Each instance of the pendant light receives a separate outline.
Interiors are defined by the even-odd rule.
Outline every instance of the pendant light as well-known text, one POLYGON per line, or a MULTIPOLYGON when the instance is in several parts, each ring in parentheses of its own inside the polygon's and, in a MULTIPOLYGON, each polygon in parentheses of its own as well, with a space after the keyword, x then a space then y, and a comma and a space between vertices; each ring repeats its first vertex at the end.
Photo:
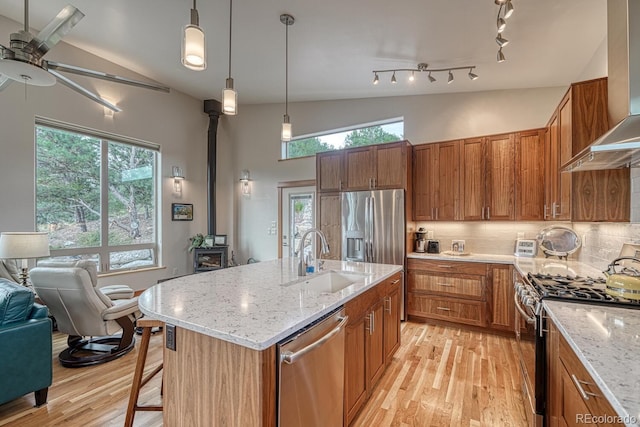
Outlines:
POLYGON ((284 119, 282 124, 281 139, 284 142, 290 141, 292 136, 292 127, 290 122, 290 118, 288 114, 288 30, 289 26, 293 25, 295 21, 294 17, 288 14, 280 14, 280 20, 286 27, 286 37, 285 60, 285 110, 284 119))
POLYGON ((226 80, 226 86, 222 93, 222 103, 223 113, 226 115, 237 115, 237 93, 234 89, 233 80, 231 77, 231 64, 232 42, 232 4, 233 0, 230 0, 229 17, 229 76, 226 80))
POLYGON ((191 9, 191 20, 189 25, 186 25, 183 29, 183 35, 181 57, 181 61, 184 66, 195 71, 201 71, 206 69, 206 59, 205 36, 204 32, 199 26, 199 16, 196 7, 196 0, 193 0, 193 9, 191 9))

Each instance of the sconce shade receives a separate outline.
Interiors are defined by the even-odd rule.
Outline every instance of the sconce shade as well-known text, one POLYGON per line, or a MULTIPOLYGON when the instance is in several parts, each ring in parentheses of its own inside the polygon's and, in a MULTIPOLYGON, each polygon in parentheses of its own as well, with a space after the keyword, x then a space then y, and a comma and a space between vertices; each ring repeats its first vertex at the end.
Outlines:
POLYGON ((205 35, 203 31, 199 26, 191 24, 185 26, 183 32, 182 55, 182 64, 187 68, 198 71, 206 69, 206 60, 205 35))
POLYGON ((178 166, 172 166, 172 178, 177 179, 184 179, 184 174, 182 168, 178 166))
POLYGON ((0 236, 0 258, 5 259, 25 259, 45 257, 50 256, 48 232, 3 232, 0 236))
POLYGON ((250 174, 249 170, 245 169, 246 170, 242 170, 240 179, 241 185, 242 195, 247 196, 251 195, 250 178, 250 174))

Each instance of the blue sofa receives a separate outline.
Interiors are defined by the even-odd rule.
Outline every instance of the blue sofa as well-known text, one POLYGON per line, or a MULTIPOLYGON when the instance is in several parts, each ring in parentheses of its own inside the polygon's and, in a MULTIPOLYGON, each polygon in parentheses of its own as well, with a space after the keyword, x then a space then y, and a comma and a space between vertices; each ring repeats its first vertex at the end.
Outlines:
POLYGON ((35 406, 40 406, 46 403, 47 399, 48 388, 52 383, 52 327, 47 308, 34 302, 34 293, 26 287, 0 277, 0 405, 31 392, 35 393, 35 406))

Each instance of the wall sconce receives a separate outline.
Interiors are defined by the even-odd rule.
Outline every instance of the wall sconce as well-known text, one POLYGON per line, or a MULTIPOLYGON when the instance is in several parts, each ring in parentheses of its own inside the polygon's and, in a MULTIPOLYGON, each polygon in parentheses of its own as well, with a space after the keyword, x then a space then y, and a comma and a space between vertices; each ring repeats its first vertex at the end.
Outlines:
POLYGON ((182 168, 181 168, 177 166, 172 166, 172 176, 171 176, 174 180, 174 192, 177 193, 181 193, 182 191, 182 181, 185 179, 184 174, 182 168))
POLYGON ((240 177, 242 195, 247 197, 250 196, 251 192, 250 181, 251 181, 250 177, 250 173, 249 170, 244 169, 246 170, 242 170, 241 175, 241 179, 240 177))
MULTIPOLYGON (((104 116, 107 117, 114 117, 114 115, 115 111, 113 109, 106 106, 104 106, 104 116)), ((116 104, 112 100, 108 98, 103 97, 101 98, 110 104, 111 104, 117 108, 118 108, 116 104)))

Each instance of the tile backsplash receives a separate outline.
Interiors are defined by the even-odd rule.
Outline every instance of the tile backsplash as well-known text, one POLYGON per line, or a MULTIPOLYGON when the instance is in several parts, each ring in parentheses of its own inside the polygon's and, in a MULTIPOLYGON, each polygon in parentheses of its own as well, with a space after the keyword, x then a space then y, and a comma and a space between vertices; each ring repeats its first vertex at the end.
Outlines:
MULTIPOLYGON (((452 240, 465 240, 465 250, 470 252, 509 255, 513 254, 515 241, 520 235, 528 239, 535 238, 541 229, 554 225, 561 225, 571 227, 583 241, 582 247, 575 253, 571 255, 570 259, 581 261, 600 269, 605 269, 610 262, 617 257, 623 244, 628 242, 640 244, 640 224, 628 223, 589 223, 547 222, 417 222, 408 224, 408 234, 413 239, 413 232, 420 227, 424 227, 427 231, 433 231, 435 239, 439 240, 441 251, 451 250, 452 240)), ((541 250, 538 256, 543 256, 541 250)))

